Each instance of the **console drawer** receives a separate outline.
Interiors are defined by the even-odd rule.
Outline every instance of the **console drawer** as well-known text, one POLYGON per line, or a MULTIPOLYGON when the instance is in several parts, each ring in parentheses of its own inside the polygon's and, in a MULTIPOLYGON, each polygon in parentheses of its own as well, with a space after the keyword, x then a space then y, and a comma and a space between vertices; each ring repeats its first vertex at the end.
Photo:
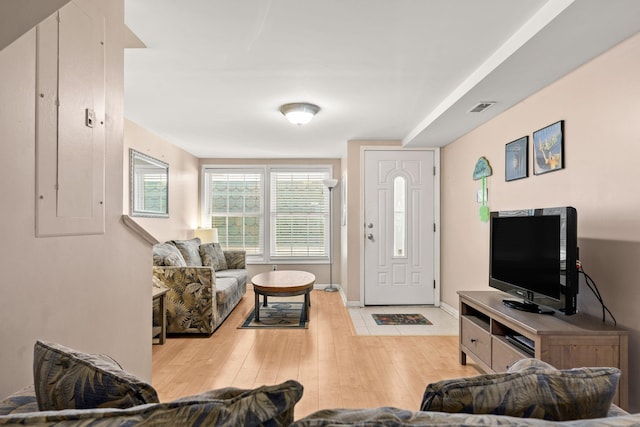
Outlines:
POLYGON ((532 357, 520 351, 511 345, 496 336, 491 336, 492 341, 491 364, 492 369, 496 372, 503 372, 507 371, 509 367, 519 360, 532 357))
POLYGON ((462 317, 461 319, 461 344, 471 351, 474 355, 480 359, 479 361, 489 365, 491 361, 491 340, 490 333, 481 326, 473 322, 472 317, 462 317))

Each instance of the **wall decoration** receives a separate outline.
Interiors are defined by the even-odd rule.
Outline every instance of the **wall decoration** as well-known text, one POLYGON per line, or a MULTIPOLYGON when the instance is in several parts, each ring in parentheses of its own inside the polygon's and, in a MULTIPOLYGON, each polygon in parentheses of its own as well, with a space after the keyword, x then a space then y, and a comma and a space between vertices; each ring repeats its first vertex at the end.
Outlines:
POLYGON ((130 215, 133 217, 146 217, 169 218, 168 199, 168 193, 169 165, 164 162, 130 148, 130 215))
POLYGON ((534 172, 535 176, 564 168, 564 121, 559 121, 533 133, 534 172))
POLYGON ((473 174, 473 180, 482 180, 482 187, 481 191, 482 199, 482 205, 480 208, 479 213, 481 221, 486 222, 488 221, 490 216, 490 212, 489 208, 486 204, 487 187, 486 186, 486 177, 491 176, 492 174, 492 169, 490 165, 488 160, 484 157, 480 157, 476 163, 473 174))
POLYGON ((528 177, 528 135, 506 144, 505 149, 505 181, 511 181, 528 177))

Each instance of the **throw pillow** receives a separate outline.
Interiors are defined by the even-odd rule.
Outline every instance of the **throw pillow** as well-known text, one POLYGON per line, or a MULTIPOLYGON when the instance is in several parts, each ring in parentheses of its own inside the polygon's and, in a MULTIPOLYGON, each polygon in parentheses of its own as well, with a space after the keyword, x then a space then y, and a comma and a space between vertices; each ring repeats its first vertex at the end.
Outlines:
POLYGON ((506 415, 524 418, 538 418, 555 421, 559 421, 605 417, 616 393, 620 370, 615 368, 580 368, 567 370, 544 370, 526 369, 522 371, 483 375, 475 377, 446 380, 428 385, 425 392, 421 406, 422 411, 459 412, 474 414, 491 414, 506 415))
POLYGON ((554 371, 557 369, 549 364, 545 362, 538 359, 532 358, 527 358, 519 360, 509 367, 508 372, 520 372, 525 370, 544 371, 554 371))
POLYGON ((210 266, 216 271, 224 270, 228 269, 228 267, 224 253, 219 243, 208 243, 200 246, 200 253, 202 260, 203 266, 210 266))
POLYGON ((176 246, 168 243, 161 243, 153 246, 153 266, 168 266, 185 267, 187 266, 186 262, 184 258, 176 246))
POLYGON ((201 243, 200 238, 196 238, 189 240, 173 240, 169 242, 176 246, 184 258, 186 262, 187 266, 203 266, 202 261, 199 252, 199 247, 201 243))
POLYGON ((142 404, 158 402, 157 394, 153 387, 121 369, 118 364, 108 357, 83 353, 58 344, 41 341, 37 341, 34 350, 34 385, 39 411, 72 409, 107 408, 126 408, 142 404))

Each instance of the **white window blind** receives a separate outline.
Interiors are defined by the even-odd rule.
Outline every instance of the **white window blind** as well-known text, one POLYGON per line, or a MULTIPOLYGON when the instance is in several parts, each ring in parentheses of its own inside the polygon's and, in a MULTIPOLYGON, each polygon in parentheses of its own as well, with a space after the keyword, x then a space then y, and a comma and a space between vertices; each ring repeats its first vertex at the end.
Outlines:
POLYGON ((308 258, 327 259, 329 248, 328 240, 329 226, 328 191, 322 181, 330 177, 330 169, 325 167, 314 169, 270 169, 270 255, 271 259, 284 258, 308 258))
POLYGON ((245 250, 248 256, 255 258, 262 258, 264 254, 264 173, 262 169, 233 170, 219 169, 204 169, 204 201, 205 205, 203 222, 203 226, 217 227, 220 244, 227 250, 245 250))

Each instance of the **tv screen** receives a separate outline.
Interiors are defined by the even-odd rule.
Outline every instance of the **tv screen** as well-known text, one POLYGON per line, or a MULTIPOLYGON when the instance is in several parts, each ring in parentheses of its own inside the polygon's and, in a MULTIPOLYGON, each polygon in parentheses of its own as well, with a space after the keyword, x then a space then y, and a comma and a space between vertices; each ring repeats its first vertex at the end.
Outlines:
POLYGON ((490 270, 489 285, 515 296, 525 303, 516 308, 541 311, 546 308, 569 315, 575 313, 578 278, 576 266, 577 252, 577 214, 573 207, 561 207, 526 210, 492 212, 490 226, 490 270))

